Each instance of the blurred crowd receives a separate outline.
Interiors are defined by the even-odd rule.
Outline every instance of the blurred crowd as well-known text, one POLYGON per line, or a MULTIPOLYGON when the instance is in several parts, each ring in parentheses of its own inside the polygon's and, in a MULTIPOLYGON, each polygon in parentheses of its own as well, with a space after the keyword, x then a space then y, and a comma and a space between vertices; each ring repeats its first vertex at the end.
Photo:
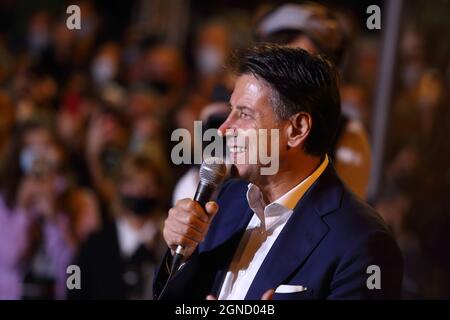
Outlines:
MULTIPOLYGON (((224 66, 233 51, 257 41, 272 41, 330 55, 341 70, 341 93, 343 117, 342 139, 336 142, 333 158, 338 171, 352 190, 362 198, 366 198, 370 167, 373 107, 380 53, 381 33, 368 32, 358 14, 344 7, 333 7, 340 31, 328 39, 320 33, 267 33, 281 21, 288 24, 294 11, 284 8, 277 12, 274 4, 253 1, 252 10, 235 5, 199 12, 186 1, 167 1, 149 0, 109 6, 105 1, 78 1, 81 11, 81 30, 69 30, 66 25, 68 2, 49 1, 39 5, 23 5, 24 1, 5 1, 0 7, 2 21, 0 34, 0 299, 60 299, 75 298, 152 299, 151 285, 153 272, 166 248, 161 233, 165 216, 173 201, 193 195, 198 179, 198 166, 173 165, 171 158, 171 133, 176 127, 194 131, 194 120, 202 120, 204 129, 217 127, 226 118, 234 77, 224 66), (66 290, 67 265, 80 265, 82 290, 66 290), (333 57, 338 34, 342 57, 333 57)), ((450 113, 448 91, 450 80, 450 55, 435 54, 426 37, 413 22, 402 28, 394 77, 395 85, 388 127, 381 189, 372 202, 394 232, 405 257, 404 296, 415 299, 450 298, 450 256, 445 252, 450 240, 450 138, 450 113)), ((309 18, 323 15, 312 6, 309 18)))

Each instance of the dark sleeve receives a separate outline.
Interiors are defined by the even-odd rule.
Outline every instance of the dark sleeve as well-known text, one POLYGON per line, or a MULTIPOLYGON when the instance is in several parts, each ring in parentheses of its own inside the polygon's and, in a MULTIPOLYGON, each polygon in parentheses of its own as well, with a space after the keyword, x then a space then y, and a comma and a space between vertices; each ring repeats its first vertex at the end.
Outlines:
POLYGON ((395 241, 388 233, 381 231, 376 231, 366 236, 353 247, 341 260, 334 275, 330 288, 330 293, 327 299, 401 299, 401 295, 403 264, 401 253, 395 241))
MULTIPOLYGON (((178 271, 173 276, 169 282, 162 297, 161 295, 160 300, 177 300, 175 299, 192 300, 205 299, 202 293, 206 290, 203 279, 199 276, 203 273, 201 270, 201 265, 199 262, 199 257, 197 249, 186 262, 182 264, 178 271)), ((165 255, 160 265, 156 271, 155 274, 153 286, 154 297, 155 301, 160 296, 163 289, 166 284, 169 274, 169 267, 172 261, 172 256, 170 250, 168 250, 165 255)))
POLYGON ((165 254, 160 262, 159 266, 155 269, 153 284, 153 299, 157 301, 159 297, 169 276, 169 271, 168 267, 171 261, 171 254, 170 250, 166 250, 165 254))

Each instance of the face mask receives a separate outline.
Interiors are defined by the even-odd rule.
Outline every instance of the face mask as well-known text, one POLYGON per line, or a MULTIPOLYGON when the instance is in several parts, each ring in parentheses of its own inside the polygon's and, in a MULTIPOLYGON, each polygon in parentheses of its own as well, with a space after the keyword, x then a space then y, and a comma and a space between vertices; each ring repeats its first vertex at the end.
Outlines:
POLYGON ((158 204, 157 199, 150 197, 137 197, 122 195, 121 197, 123 205, 129 210, 135 214, 135 215, 142 216, 152 212, 157 206, 158 204))
POLYGON ((32 175, 38 177, 44 177, 50 174, 55 172, 59 166, 58 160, 55 157, 54 150, 39 145, 31 145, 23 149, 20 154, 20 165, 21 169, 25 175, 32 175))
POLYGON ((31 145, 26 147, 21 151, 20 156, 20 166, 22 171, 26 174, 28 174, 35 170, 37 166, 41 169, 44 169, 44 166, 49 168, 54 165, 50 159, 50 155, 47 151, 47 149, 37 145, 31 145))
POLYGON ((36 149, 37 148, 30 147, 26 147, 21 151, 20 156, 20 165, 21 169, 25 174, 29 174, 32 170, 33 166, 35 162, 38 157, 38 153, 36 149))
POLYGON ((172 89, 170 84, 164 81, 158 80, 153 80, 148 82, 149 86, 160 94, 163 95, 167 94, 172 89))
POLYGON ((197 66, 202 74, 211 75, 216 74, 221 71, 224 58, 220 51, 216 48, 212 46, 204 46, 199 49, 196 56, 196 60, 197 66))
POLYGON ((94 80, 97 84, 102 84, 113 79, 115 76, 116 72, 116 68, 113 62, 109 58, 105 57, 100 57, 95 60, 92 67, 92 72, 94 80))

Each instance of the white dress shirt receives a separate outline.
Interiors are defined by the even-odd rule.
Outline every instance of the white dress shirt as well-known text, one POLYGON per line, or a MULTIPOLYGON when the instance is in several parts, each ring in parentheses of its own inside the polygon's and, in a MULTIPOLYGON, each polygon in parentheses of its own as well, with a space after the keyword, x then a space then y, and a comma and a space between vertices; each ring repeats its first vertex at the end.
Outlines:
POLYGON ((123 218, 116 219, 116 221, 118 236, 118 240, 120 251, 122 256, 128 258, 132 256, 136 251, 141 244, 146 244, 150 243, 154 240, 156 235, 158 231, 158 227, 154 223, 150 221, 146 223, 138 230, 134 228, 123 218))
POLYGON ((305 193, 324 171, 329 163, 327 155, 318 168, 309 176, 285 194, 270 204, 265 204, 261 191, 256 185, 248 184, 247 200, 250 207, 254 213, 239 244, 223 282, 219 295, 219 300, 243 300, 247 293, 256 275, 264 260, 292 213, 294 208, 301 199, 305 193))

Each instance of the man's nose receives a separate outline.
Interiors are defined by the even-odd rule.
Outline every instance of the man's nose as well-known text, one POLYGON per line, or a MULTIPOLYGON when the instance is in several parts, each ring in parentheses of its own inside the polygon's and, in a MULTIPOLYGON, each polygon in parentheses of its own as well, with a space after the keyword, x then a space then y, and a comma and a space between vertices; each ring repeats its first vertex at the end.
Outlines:
POLYGON ((233 129, 230 117, 230 115, 220 126, 218 129, 218 134, 221 136, 225 137, 226 135, 230 135, 234 133, 235 130, 233 129))

